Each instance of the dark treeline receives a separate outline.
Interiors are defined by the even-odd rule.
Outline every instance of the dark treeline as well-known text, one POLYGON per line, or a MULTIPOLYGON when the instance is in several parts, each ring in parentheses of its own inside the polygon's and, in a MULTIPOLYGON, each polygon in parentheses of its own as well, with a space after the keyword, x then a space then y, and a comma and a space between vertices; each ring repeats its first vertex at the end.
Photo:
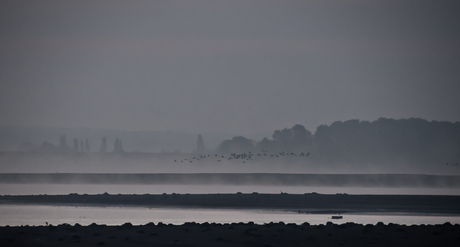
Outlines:
MULTIPOLYGON (((87 138, 85 141, 74 138, 72 147, 68 146, 66 139, 66 135, 62 135, 59 139, 59 144, 55 145, 47 141, 43 141, 41 145, 35 145, 31 143, 24 142, 19 145, 19 151, 38 152, 50 152, 54 153, 65 152, 87 152, 85 153, 91 152, 90 144, 87 138)), ((121 140, 117 137, 114 142, 112 153, 124 153, 123 145, 121 140)), ((105 137, 102 137, 100 146, 98 152, 103 153, 108 152, 107 141, 105 137)))
POLYGON ((266 150, 270 152, 309 152, 313 160, 329 162, 348 162, 353 163, 358 162, 373 163, 382 161, 389 162, 401 162, 442 163, 446 165, 457 165, 460 160, 460 123, 429 121, 416 118, 396 120, 394 119, 380 118, 374 122, 354 120, 349 120, 344 122, 338 121, 329 125, 320 125, 313 134, 301 125, 296 125, 289 129, 277 130, 273 132, 272 139, 265 138, 258 142, 241 136, 228 140, 222 141, 217 150, 222 153, 237 153, 241 152, 266 150))
POLYGON ((311 132, 305 129, 305 127, 301 125, 296 125, 289 129, 286 128, 282 130, 275 130, 272 136, 272 140, 265 138, 258 142, 241 136, 234 137, 230 140, 223 141, 217 148, 218 152, 223 153, 235 153, 254 152, 263 150, 271 153, 276 152, 302 152, 311 151, 313 147, 313 141, 311 132))
POLYGON ((125 132, 106 132, 84 129, 77 132, 71 129, 59 129, 52 131, 30 128, 0 128, 0 146, 8 150, 7 143, 17 143, 16 150, 25 151, 76 152, 102 152, 125 153, 125 143, 128 148, 127 152, 139 153, 144 152, 163 152, 159 150, 154 151, 152 142, 157 146, 168 146, 170 150, 178 150, 171 153, 179 154, 181 149, 188 145, 188 150, 193 150, 199 154, 207 155, 218 154, 222 158, 232 154, 246 154, 250 157, 256 158, 260 156, 278 158, 278 153, 285 160, 288 155, 290 160, 293 154, 308 157, 309 163, 314 164, 326 163, 331 164, 374 164, 378 163, 405 164, 435 164, 447 166, 457 166, 460 162, 460 122, 447 122, 429 121, 416 118, 395 120, 394 119, 381 118, 373 122, 356 120, 340 121, 335 122, 330 125, 320 125, 313 134, 303 126, 298 124, 292 127, 274 131, 270 137, 256 140, 241 136, 237 136, 227 140, 213 136, 198 136, 190 134, 182 135, 175 133, 169 133, 125 132), (62 133, 57 145, 44 141, 39 145, 40 140, 55 138, 58 132, 62 133), (71 140, 68 144, 65 135, 66 131, 71 140), (205 144, 211 149, 205 149, 205 144))
MULTIPOLYGON (((196 148, 197 134, 188 133, 176 131, 130 131, 103 129, 77 128, 35 127, 11 126, 4 126, 0 125, 0 150, 5 152, 14 151, 26 152, 33 151, 40 149, 51 150, 59 146, 61 142, 60 138, 65 134, 68 148, 66 147, 58 149, 57 151, 63 151, 76 150, 76 142, 74 145, 74 138, 78 139, 78 149, 81 150, 81 141, 83 141, 83 150, 86 150, 86 140, 88 140, 89 151, 92 152, 112 152, 116 138, 123 141, 122 146, 125 152, 152 152, 156 153, 161 152, 172 152, 177 153, 181 152, 188 153, 192 152, 196 148), (101 149, 101 138, 106 137, 106 147, 101 149)), ((206 146, 211 148, 215 147, 223 140, 232 136, 235 134, 223 133, 207 133, 204 137, 206 142, 206 146)), ((254 135, 255 138, 259 138, 268 134, 266 133, 254 135)))

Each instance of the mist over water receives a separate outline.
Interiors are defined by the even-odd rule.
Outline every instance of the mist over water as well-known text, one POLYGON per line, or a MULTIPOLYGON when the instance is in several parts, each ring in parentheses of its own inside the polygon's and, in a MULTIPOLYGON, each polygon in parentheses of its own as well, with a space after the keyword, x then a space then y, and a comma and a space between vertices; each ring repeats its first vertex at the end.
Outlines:
POLYGON ((311 156, 307 158, 303 157, 276 158, 258 157, 250 161, 234 160, 228 160, 228 158, 214 157, 203 160, 192 160, 197 154, 166 154, 144 153, 108 154, 91 153, 87 154, 61 153, 14 153, 0 153, 0 173, 7 173, 303 173, 326 174, 390 174, 406 174, 460 175, 460 166, 447 165, 443 162, 430 162, 426 164, 417 164, 401 161, 382 161, 378 163, 356 162, 325 162, 316 160, 311 156))

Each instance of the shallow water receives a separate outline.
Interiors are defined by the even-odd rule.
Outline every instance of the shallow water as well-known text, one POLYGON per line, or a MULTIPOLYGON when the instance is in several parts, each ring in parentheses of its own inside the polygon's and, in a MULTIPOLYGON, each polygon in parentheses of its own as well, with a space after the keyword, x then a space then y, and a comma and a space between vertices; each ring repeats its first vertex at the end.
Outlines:
MULTIPOLYGON (((346 215, 340 220, 332 220, 330 215, 300 214, 293 212, 266 210, 243 210, 163 208, 121 207, 80 207, 58 206, 18 205, 0 205, 0 226, 9 225, 15 226, 24 225, 43 225, 47 222, 54 225, 65 223, 87 225, 92 223, 112 225, 118 225, 128 222, 138 225, 152 222, 156 223, 161 222, 168 224, 182 224, 186 222, 195 222, 199 223, 206 222, 227 223, 252 221, 259 224, 274 222, 296 223, 325 224, 329 221, 336 223, 354 222, 364 224, 376 224, 377 222, 403 224, 409 225, 416 224, 441 224, 448 222, 460 224, 460 216, 435 216, 425 215, 421 216, 409 215, 346 215)), ((90 184, 1 184, 0 189, 0 195, 68 194, 72 193, 85 194, 101 194, 105 192, 112 194, 151 194, 174 193, 185 194, 234 193, 238 192, 249 193, 253 192, 278 194, 282 191, 291 194, 300 194, 314 192, 328 194, 342 193, 355 194, 398 194, 443 195, 460 195, 460 190, 456 189, 415 188, 353 187, 312 187, 290 186, 226 186, 192 185, 116 185, 104 184, 100 185, 90 184)))
POLYGON ((150 222, 156 223, 161 222, 167 224, 182 224, 186 222, 192 222, 201 223, 205 222, 226 223, 242 222, 246 223, 251 221, 258 224, 273 222, 280 222, 301 224, 305 222, 316 225, 321 224, 325 224, 329 221, 338 224, 349 222, 364 224, 375 224, 379 222, 410 225, 431 224, 441 224, 448 222, 455 224, 460 224, 460 216, 407 215, 396 214, 388 215, 366 214, 368 215, 348 214, 343 215, 343 219, 337 220, 331 219, 331 215, 321 214, 299 214, 295 212, 267 210, 240 210, 173 208, 152 208, 130 207, 86 207, 64 206, 22 205, 0 205, 0 226, 40 225, 51 224, 56 225, 65 223, 87 225, 94 223, 112 225, 120 225, 124 223, 129 222, 135 225, 146 224, 150 222))

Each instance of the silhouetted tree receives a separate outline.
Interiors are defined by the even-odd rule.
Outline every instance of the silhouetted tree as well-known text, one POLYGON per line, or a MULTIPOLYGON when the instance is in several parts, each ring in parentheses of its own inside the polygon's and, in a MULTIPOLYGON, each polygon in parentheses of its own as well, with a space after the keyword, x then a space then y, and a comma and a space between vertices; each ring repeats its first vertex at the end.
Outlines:
POLYGON ((107 151, 107 144, 106 139, 107 138, 103 137, 102 136, 101 145, 99 149, 99 152, 106 153, 107 151))
POLYGON ((116 138, 116 140, 114 142, 114 146, 113 153, 124 153, 122 142, 120 139, 116 138))
POLYGON ((74 138, 73 141, 73 149, 77 152, 79 152, 79 142, 77 138, 74 138))
POLYGON ((283 151, 300 151, 304 152, 312 148, 312 135, 310 131, 306 130, 304 126, 298 124, 289 129, 277 130, 273 133, 272 137, 278 144, 278 148, 283 151))
POLYGON ((230 140, 226 140, 221 143, 218 148, 218 151, 222 153, 243 153, 254 150, 256 142, 250 139, 240 136, 236 137, 235 137, 230 140))
POLYGON ((197 138, 197 145, 196 152, 199 153, 204 153, 205 151, 204 141, 200 133, 197 138))
POLYGON ((88 139, 86 139, 85 142, 85 152, 90 152, 90 147, 88 139))
POLYGON ((68 151, 69 149, 69 147, 66 142, 66 136, 64 135, 63 134, 60 138, 59 143, 59 147, 60 151, 68 151))
POLYGON ((286 128, 282 130, 275 130, 272 136, 273 139, 278 142, 279 145, 281 149, 285 149, 288 150, 290 146, 290 142, 292 138, 292 131, 289 129, 286 128))
POLYGON ((269 152, 275 152, 279 150, 279 145, 277 141, 273 140, 269 140, 269 139, 265 137, 261 141, 256 144, 257 150, 265 150, 269 152))
POLYGON ((310 131, 306 130, 304 126, 297 124, 291 128, 292 134, 291 144, 291 148, 295 151, 306 151, 312 148, 312 135, 310 131))
POLYGON ((330 126, 324 125, 319 126, 314 135, 315 154, 323 160, 352 163, 358 162, 373 163, 382 162, 392 164, 396 163, 417 164, 441 163, 443 159, 455 162, 460 159, 460 123, 437 122, 414 118, 397 120, 384 118, 380 118, 373 122, 354 120, 350 120, 343 122, 338 121, 331 124, 330 126))

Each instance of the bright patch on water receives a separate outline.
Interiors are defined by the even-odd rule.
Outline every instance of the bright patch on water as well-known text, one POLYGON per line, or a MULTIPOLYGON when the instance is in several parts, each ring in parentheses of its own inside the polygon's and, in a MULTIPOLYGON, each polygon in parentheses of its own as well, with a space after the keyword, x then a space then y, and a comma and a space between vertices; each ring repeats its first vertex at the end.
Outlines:
POLYGON ((386 224, 392 223, 409 225, 432 224, 441 224, 448 222, 455 224, 460 224, 460 216, 405 215, 379 215, 375 214, 359 215, 351 215, 347 214, 343 215, 343 219, 337 220, 331 219, 331 215, 313 214, 300 214, 293 212, 266 210, 240 210, 206 209, 162 208, 120 207, 86 207, 64 206, 20 205, 0 205, 0 226, 43 225, 47 223, 55 225, 68 223, 72 225, 76 223, 83 225, 89 225, 93 223, 111 225, 120 225, 127 222, 137 225, 146 224, 150 222, 156 223, 161 222, 167 224, 182 224, 186 222, 193 222, 200 223, 207 222, 224 223, 253 222, 258 224, 262 224, 272 222, 280 222, 301 224, 305 222, 316 225, 321 224, 325 224, 329 221, 338 224, 349 222, 364 224, 375 224, 379 222, 386 224))

